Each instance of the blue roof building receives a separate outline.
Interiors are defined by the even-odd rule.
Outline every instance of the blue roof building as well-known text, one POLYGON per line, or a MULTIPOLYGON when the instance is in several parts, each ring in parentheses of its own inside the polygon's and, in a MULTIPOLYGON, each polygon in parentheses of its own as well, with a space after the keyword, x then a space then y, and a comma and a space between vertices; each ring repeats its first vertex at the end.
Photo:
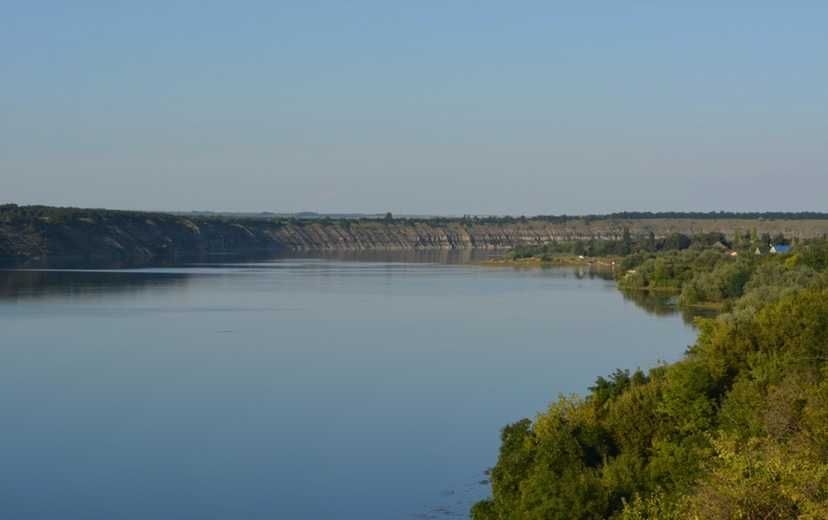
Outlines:
POLYGON ((770 252, 773 253, 778 253, 782 254, 787 253, 790 251, 791 247, 790 245, 784 244, 776 244, 772 246, 771 245, 770 252))

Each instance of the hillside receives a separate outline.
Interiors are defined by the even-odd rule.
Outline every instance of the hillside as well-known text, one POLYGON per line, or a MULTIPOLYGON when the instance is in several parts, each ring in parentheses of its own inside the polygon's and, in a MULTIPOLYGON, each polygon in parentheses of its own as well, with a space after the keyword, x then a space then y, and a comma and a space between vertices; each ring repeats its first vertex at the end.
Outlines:
POLYGON ((142 264, 224 253, 272 253, 282 251, 338 251, 448 249, 502 249, 570 239, 620 238, 626 228, 634 235, 666 236, 672 233, 696 234, 715 231, 727 234, 749 230, 794 238, 820 237, 828 234, 828 216, 791 214, 784 218, 747 217, 742 215, 704 214, 661 217, 657 214, 629 214, 587 217, 376 219, 306 219, 267 217, 232 218, 206 215, 188 216, 177 214, 49 207, 0 205, 0 255, 6 262, 39 263, 57 259, 84 262, 117 262, 127 264, 142 264))

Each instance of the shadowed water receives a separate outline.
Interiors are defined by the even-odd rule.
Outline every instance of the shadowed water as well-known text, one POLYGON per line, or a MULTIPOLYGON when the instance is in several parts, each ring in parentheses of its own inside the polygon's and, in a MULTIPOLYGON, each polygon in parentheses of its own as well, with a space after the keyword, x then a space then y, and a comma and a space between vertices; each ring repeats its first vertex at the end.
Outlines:
POLYGON ((634 368, 677 359, 695 334, 676 314, 650 314, 616 290, 612 282, 576 269, 518 270, 467 265, 468 256, 361 256, 280 259, 273 261, 128 270, 0 272, 0 417, 4 433, 0 449, 0 506, 6 518, 174 518, 373 519, 466 517, 470 504, 489 493, 483 470, 495 463, 501 426, 541 410, 559 393, 581 392, 599 376, 619 367, 634 368))

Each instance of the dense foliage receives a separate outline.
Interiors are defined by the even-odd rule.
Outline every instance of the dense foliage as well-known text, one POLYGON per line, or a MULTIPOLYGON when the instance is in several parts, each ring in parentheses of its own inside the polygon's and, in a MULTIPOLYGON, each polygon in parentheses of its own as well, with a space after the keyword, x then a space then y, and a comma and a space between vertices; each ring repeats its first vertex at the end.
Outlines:
POLYGON ((798 244, 789 254, 732 257, 717 248, 690 248, 643 255, 629 262, 634 279, 621 282, 649 287, 669 286, 681 291, 682 299, 725 302, 726 311, 713 319, 699 320, 699 338, 680 362, 633 373, 623 370, 598 379, 585 397, 561 397, 533 421, 524 420, 503 428, 499 459, 491 474, 493 498, 475 504, 471 515, 477 520, 510 519, 617 519, 621 520, 784 519, 828 519, 828 243, 821 241, 798 244))

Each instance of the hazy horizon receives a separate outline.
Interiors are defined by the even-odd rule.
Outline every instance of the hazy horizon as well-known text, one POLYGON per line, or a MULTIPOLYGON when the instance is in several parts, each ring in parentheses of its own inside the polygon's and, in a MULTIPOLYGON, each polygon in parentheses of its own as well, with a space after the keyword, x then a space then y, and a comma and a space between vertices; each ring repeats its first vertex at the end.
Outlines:
POLYGON ((349 4, 296 2, 225 4, 186 1, 119 6, 89 2, 55 5, 19 4, 6 6, 0 25, 0 68, 5 79, 0 94, 0 199, 13 203, 164 211, 378 213, 452 215, 592 214, 633 211, 825 211, 828 165, 828 6, 815 2, 777 8, 767 1, 725 8, 712 3, 683 8, 602 5, 601 9, 528 2, 515 6, 491 2, 421 3, 414 6, 368 1, 349 4))
POLYGON ((812 209, 778 210, 753 209, 734 211, 717 209, 709 210, 672 210, 626 209, 615 211, 608 211, 569 213, 554 212, 542 213, 434 213, 415 212, 411 213, 397 213, 389 211, 366 212, 358 211, 328 211, 311 209, 294 211, 262 210, 255 210, 173 209, 120 208, 114 207, 95 206, 59 205, 39 203, 19 203, 15 201, 6 201, 0 200, 0 206, 6 205, 56 207, 84 210, 127 211, 174 214, 256 215, 260 214, 279 215, 294 215, 310 214, 322 217, 333 217, 344 216, 357 218, 362 217, 370 217, 383 218, 389 212, 395 218, 462 218, 466 217, 479 218, 499 218, 503 217, 522 218, 537 218, 565 216, 572 218, 612 215, 620 213, 651 213, 655 214, 670 213, 707 214, 716 213, 737 214, 774 214, 779 213, 792 214, 813 213, 828 214, 828 211, 812 209))

